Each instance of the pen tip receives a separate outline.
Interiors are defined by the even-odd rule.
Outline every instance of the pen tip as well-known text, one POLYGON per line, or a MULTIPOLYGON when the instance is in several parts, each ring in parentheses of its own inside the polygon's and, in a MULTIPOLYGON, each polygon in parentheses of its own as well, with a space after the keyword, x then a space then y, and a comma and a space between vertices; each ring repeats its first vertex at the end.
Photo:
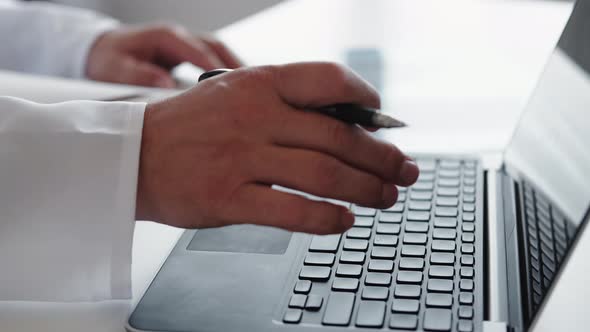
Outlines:
POLYGON ((403 122, 393 118, 384 114, 378 113, 373 116, 373 121, 376 126, 383 128, 396 128, 407 127, 406 123, 403 122))

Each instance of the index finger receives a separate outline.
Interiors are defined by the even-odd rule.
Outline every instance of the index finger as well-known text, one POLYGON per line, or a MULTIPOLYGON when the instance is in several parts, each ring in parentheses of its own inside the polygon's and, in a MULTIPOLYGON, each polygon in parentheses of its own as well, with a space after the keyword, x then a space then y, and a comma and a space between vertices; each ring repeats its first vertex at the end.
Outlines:
POLYGON ((276 88, 279 95, 285 102, 297 108, 316 107, 339 103, 353 103, 376 109, 380 109, 380 98, 378 93, 370 84, 355 73, 342 65, 325 62, 302 62, 278 66, 276 72, 276 88))

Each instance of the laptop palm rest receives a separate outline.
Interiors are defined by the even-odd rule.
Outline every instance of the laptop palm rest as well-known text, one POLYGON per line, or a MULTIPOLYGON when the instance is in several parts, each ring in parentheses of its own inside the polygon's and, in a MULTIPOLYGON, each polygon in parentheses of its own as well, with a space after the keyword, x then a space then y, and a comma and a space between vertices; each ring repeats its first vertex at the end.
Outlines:
POLYGON ((283 255, 288 248, 292 233, 277 228, 248 225, 234 225, 218 228, 202 229, 196 232, 187 248, 188 250, 197 251, 220 252, 266 254, 283 255))

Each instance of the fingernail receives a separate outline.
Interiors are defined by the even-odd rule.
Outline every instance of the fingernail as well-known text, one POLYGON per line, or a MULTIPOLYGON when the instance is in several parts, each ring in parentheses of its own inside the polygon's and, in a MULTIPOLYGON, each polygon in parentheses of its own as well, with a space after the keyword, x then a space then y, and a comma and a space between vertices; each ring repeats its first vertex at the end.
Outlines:
POLYGON ((175 82, 171 79, 167 77, 164 77, 157 79, 155 83, 156 86, 162 88, 174 88, 175 86, 175 82))
POLYGON ((400 180, 402 185, 409 185, 414 183, 417 179, 419 174, 419 170, 417 165, 413 160, 407 159, 402 163, 400 170, 400 180))
POLYGON ((386 184, 382 186, 382 195, 381 199, 384 206, 388 207, 392 206, 397 198, 397 190, 393 184, 386 184))
POLYGON ((346 209, 345 209, 344 213, 341 214, 341 219, 340 221, 343 226, 347 229, 351 227, 354 223, 355 216, 354 215, 350 210, 346 209))

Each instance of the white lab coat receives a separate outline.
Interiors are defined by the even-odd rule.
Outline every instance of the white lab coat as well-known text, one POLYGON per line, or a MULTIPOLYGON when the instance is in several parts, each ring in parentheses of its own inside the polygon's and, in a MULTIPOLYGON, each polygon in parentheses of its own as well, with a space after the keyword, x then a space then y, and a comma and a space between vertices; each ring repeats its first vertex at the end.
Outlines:
MULTIPOLYGON (((130 273, 131 249, 135 211, 135 199, 144 105, 140 103, 75 101, 61 104, 43 105, 0 95, 0 300, 87 301, 131 297, 130 273)), ((82 78, 88 50, 98 35, 116 25, 116 21, 85 11, 48 4, 25 4, 0 0, 0 68, 43 74, 82 78)))

